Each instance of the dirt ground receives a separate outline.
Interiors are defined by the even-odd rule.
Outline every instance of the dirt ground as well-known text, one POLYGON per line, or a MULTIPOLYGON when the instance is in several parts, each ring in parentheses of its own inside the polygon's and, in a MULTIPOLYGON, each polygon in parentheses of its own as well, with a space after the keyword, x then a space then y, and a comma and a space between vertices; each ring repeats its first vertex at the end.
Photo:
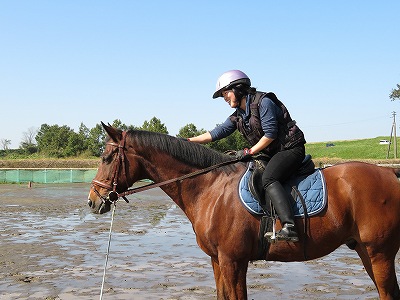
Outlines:
MULTIPOLYGON (((104 215, 93 215, 85 203, 90 185, 84 184, 33 185, 32 189, 25 185, 1 184, 0 189, 1 250, 0 255, 0 299, 99 299, 111 221, 111 213, 104 215)), ((216 299, 213 275, 208 256, 198 248, 191 225, 180 210, 160 189, 154 189, 130 197, 130 203, 118 202, 115 214, 103 299, 216 299)), ((377 299, 377 293, 355 252, 345 247, 341 247, 330 255, 321 259, 305 263, 301 262, 287 263, 258 261, 250 265, 248 273, 248 287, 249 299, 377 299)))

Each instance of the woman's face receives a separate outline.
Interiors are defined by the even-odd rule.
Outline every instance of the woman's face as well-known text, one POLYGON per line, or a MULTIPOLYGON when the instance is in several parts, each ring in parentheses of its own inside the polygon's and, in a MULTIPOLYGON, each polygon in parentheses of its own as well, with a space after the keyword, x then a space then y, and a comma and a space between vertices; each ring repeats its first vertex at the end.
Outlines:
POLYGON ((225 101, 229 104, 231 108, 237 108, 239 106, 239 102, 236 99, 236 97, 232 90, 227 90, 222 92, 222 95, 225 101))

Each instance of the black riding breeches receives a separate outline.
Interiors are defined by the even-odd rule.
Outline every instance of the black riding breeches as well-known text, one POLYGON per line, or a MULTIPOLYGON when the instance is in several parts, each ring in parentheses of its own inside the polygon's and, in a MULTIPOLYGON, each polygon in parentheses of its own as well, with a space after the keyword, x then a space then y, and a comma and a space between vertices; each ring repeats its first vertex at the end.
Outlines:
POLYGON ((290 177, 300 166, 305 157, 305 149, 304 145, 300 145, 291 149, 281 151, 275 154, 269 161, 266 167, 262 177, 262 182, 264 189, 273 182, 278 181, 282 183, 290 177))

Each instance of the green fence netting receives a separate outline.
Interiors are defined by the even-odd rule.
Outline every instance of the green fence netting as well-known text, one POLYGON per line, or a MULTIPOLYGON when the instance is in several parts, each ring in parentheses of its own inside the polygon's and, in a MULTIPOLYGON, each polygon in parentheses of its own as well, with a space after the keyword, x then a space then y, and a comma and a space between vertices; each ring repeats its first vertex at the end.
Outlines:
POLYGON ((74 169, 69 169, 0 169, 0 182, 5 183, 22 183, 26 182, 47 183, 90 183, 97 173, 97 169, 74 169))

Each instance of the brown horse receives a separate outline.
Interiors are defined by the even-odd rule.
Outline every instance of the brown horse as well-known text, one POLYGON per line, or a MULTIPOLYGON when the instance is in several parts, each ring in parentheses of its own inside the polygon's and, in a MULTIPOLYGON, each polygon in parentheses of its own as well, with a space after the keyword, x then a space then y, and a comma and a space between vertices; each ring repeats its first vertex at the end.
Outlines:
MULTIPOLYGON (((95 213, 104 213, 110 210, 110 206, 135 182, 142 179, 150 179, 156 183, 167 181, 161 188, 184 212, 192 224, 199 247, 210 256, 215 278, 218 299, 247 299, 246 276, 249 261, 258 260, 259 244, 260 218, 249 213, 238 199, 238 183, 246 168, 246 164, 242 162, 232 163, 193 177, 177 181, 170 180, 202 169, 231 160, 230 156, 213 151, 203 146, 162 134, 140 131, 124 132, 102 124, 109 137, 100 165, 89 194, 89 205, 95 213)), ((351 162, 337 165, 323 169, 328 193, 328 203, 324 211, 308 219, 308 230, 304 234, 299 229, 300 241, 296 243, 282 241, 270 245, 264 259, 270 261, 303 261, 319 258, 330 253, 343 244, 350 245, 359 255, 367 272, 377 288, 380 299, 400 299, 400 294, 395 269, 395 257, 400 246, 400 187, 397 170, 359 162, 351 162)), ((305 222, 304 218, 296 218, 297 228, 302 228, 305 222)))

